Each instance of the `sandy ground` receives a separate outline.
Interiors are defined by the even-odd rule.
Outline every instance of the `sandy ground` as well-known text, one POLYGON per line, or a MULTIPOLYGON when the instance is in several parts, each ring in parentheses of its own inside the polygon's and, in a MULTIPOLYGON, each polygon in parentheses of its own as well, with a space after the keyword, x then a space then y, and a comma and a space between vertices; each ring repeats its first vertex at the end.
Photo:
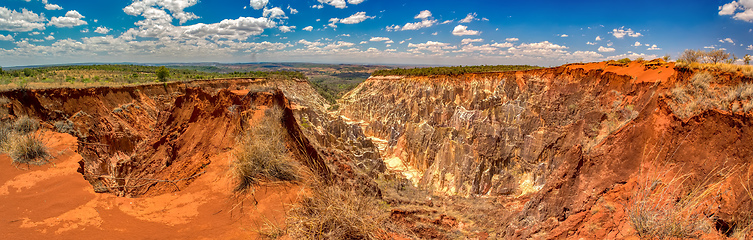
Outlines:
POLYGON ((82 157, 75 152, 77 139, 67 134, 45 132, 41 133, 53 157, 52 164, 41 166, 13 166, 7 154, 0 154, 0 224, 0 239, 256 239, 259 232, 270 229, 269 225, 283 226, 287 206, 298 198, 301 188, 295 185, 272 185, 257 187, 255 195, 233 196, 227 171, 230 153, 225 153, 214 157, 206 172, 192 184, 178 192, 143 198, 125 198, 112 195, 95 193, 89 183, 76 171, 82 157))

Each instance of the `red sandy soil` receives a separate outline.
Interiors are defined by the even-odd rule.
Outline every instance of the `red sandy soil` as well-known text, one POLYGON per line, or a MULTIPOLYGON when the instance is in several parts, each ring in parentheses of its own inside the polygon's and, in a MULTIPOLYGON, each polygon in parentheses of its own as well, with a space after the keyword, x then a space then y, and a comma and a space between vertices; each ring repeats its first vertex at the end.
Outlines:
POLYGON ((570 69, 582 68, 586 71, 590 71, 596 69, 601 69, 607 72, 612 72, 621 75, 626 75, 634 77, 634 83, 649 82, 654 82, 659 81, 666 82, 675 72, 674 67, 675 63, 673 62, 663 64, 655 69, 646 69, 643 64, 636 62, 632 62, 626 66, 609 66, 607 62, 593 62, 595 63, 577 64, 573 64, 566 66, 570 69))
POLYGON ((257 187, 255 196, 234 196, 228 176, 229 151, 211 158, 213 163, 206 168, 206 172, 193 183, 180 191, 151 197, 139 198, 118 197, 111 194, 97 194, 77 170, 81 156, 75 152, 77 139, 67 134, 46 131, 40 133, 54 158, 51 164, 43 166, 13 166, 7 154, 0 154, 0 190, 0 239, 246 239, 258 237, 258 231, 266 228, 266 222, 283 227, 285 207, 298 198, 301 187, 296 185, 272 185, 257 187))

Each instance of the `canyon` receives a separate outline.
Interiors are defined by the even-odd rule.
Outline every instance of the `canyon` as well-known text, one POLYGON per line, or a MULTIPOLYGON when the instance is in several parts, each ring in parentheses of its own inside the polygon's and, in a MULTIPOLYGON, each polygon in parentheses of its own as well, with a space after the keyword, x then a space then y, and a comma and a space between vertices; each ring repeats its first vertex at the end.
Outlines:
POLYGON ((0 93, 8 102, 0 107, 3 120, 27 116, 41 120, 43 130, 38 131, 54 155, 52 163, 41 167, 0 164, 0 215, 6 216, 0 226, 0 237, 29 239, 110 236, 117 238, 259 238, 262 225, 285 225, 286 205, 294 204, 311 189, 303 182, 261 184, 253 194, 234 194, 229 170, 237 135, 251 126, 270 109, 281 110, 282 137, 292 158, 306 169, 306 179, 358 191, 382 202, 391 222, 405 230, 381 229, 391 238, 566 239, 634 239, 646 236, 635 225, 637 206, 656 197, 662 206, 675 206, 689 195, 698 203, 683 206, 683 218, 704 217, 687 234, 708 239, 742 236, 751 230, 753 202, 750 187, 753 129, 749 107, 753 100, 746 87, 753 79, 741 73, 687 68, 660 61, 632 62, 623 66, 602 62, 520 71, 421 76, 373 76, 342 97, 335 109, 304 80, 234 79, 178 82, 118 87, 83 88, 19 89, 0 93), (70 132, 51 131, 60 123, 71 124, 70 132), (690 98, 706 102, 682 100, 681 92, 695 93, 690 98), (709 73, 712 79, 699 83, 699 73, 709 73))

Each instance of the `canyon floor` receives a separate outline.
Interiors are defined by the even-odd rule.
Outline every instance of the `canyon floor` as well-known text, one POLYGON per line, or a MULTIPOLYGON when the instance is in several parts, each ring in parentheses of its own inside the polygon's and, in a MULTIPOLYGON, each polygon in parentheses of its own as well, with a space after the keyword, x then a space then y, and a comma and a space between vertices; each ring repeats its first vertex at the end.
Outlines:
POLYGON ((339 204, 358 204, 364 216, 342 216, 351 220, 375 221, 364 235, 316 235, 309 238, 443 239, 650 239, 654 238, 751 239, 753 227, 753 164, 753 79, 742 72, 712 67, 694 68, 656 60, 625 63, 601 62, 519 71, 423 76, 372 76, 339 99, 336 105, 320 96, 305 79, 276 80, 259 78, 192 81, 114 87, 18 89, 1 92, 0 117, 10 123, 24 116, 40 121, 40 128, 31 134, 41 140, 50 152, 49 163, 39 166, 15 163, 7 153, 0 156, 0 233, 1 239, 297 239, 301 237, 300 209, 315 200, 324 189, 336 188, 356 195, 342 195, 339 204), (281 140, 287 157, 302 172, 296 181, 265 180, 255 184, 250 191, 238 191, 233 167, 239 136, 271 116, 282 129, 279 135, 266 137, 281 140))

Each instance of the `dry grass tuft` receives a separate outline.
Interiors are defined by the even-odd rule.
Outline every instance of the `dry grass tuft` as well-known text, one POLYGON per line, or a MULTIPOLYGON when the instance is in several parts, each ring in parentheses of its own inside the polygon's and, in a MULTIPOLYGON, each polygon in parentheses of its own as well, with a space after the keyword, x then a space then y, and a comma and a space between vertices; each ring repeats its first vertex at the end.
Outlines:
POLYGON ((745 76, 749 77, 753 77, 753 66, 749 65, 743 65, 724 63, 700 63, 696 62, 688 63, 682 61, 678 61, 675 66, 681 68, 705 71, 713 71, 713 70, 732 73, 740 72, 745 76))
POLYGON ((237 182, 235 189, 238 192, 246 191, 254 185, 263 180, 282 181, 294 181, 299 179, 298 167, 291 159, 288 153, 284 140, 285 133, 281 125, 281 109, 274 108, 266 111, 265 116, 262 120, 242 134, 239 138, 233 154, 235 158, 231 165, 233 176, 237 182))
POLYGON ((721 194, 724 183, 732 174, 735 168, 725 168, 714 171, 692 187, 688 187, 692 175, 688 174, 680 176, 667 176, 672 168, 655 176, 650 176, 641 185, 633 198, 627 205, 629 221, 640 237, 654 239, 683 238, 694 238, 699 236, 699 232, 710 232, 712 228, 710 219, 706 217, 705 213, 712 213, 719 207, 713 200, 721 194))
POLYGON ((706 71, 698 72, 692 76, 688 84, 676 86, 668 92, 667 96, 672 100, 669 104, 675 114, 682 118, 688 118, 707 110, 715 109, 734 112, 748 112, 753 110, 753 84, 749 83, 743 83, 736 86, 726 86, 713 84, 716 80, 712 74, 706 71))
POLYGON ((335 186, 312 188, 313 194, 303 199, 291 209, 288 218, 288 232, 291 238, 296 239, 378 239, 382 238, 380 226, 387 221, 386 212, 380 210, 375 199, 352 190, 345 190, 335 186))
POLYGON ((33 132, 35 132, 40 126, 39 121, 31 118, 27 116, 22 116, 17 119, 14 124, 14 130, 20 134, 27 134, 33 132))
POLYGON ((7 150, 14 164, 41 165, 49 163, 50 154, 40 139, 32 134, 28 134, 24 135, 19 135, 11 136, 12 140, 8 144, 7 150))
POLYGON ((78 136, 78 134, 77 130, 75 130, 73 122, 67 119, 63 121, 58 121, 54 123, 54 126, 57 132, 70 134, 74 136, 78 136))

